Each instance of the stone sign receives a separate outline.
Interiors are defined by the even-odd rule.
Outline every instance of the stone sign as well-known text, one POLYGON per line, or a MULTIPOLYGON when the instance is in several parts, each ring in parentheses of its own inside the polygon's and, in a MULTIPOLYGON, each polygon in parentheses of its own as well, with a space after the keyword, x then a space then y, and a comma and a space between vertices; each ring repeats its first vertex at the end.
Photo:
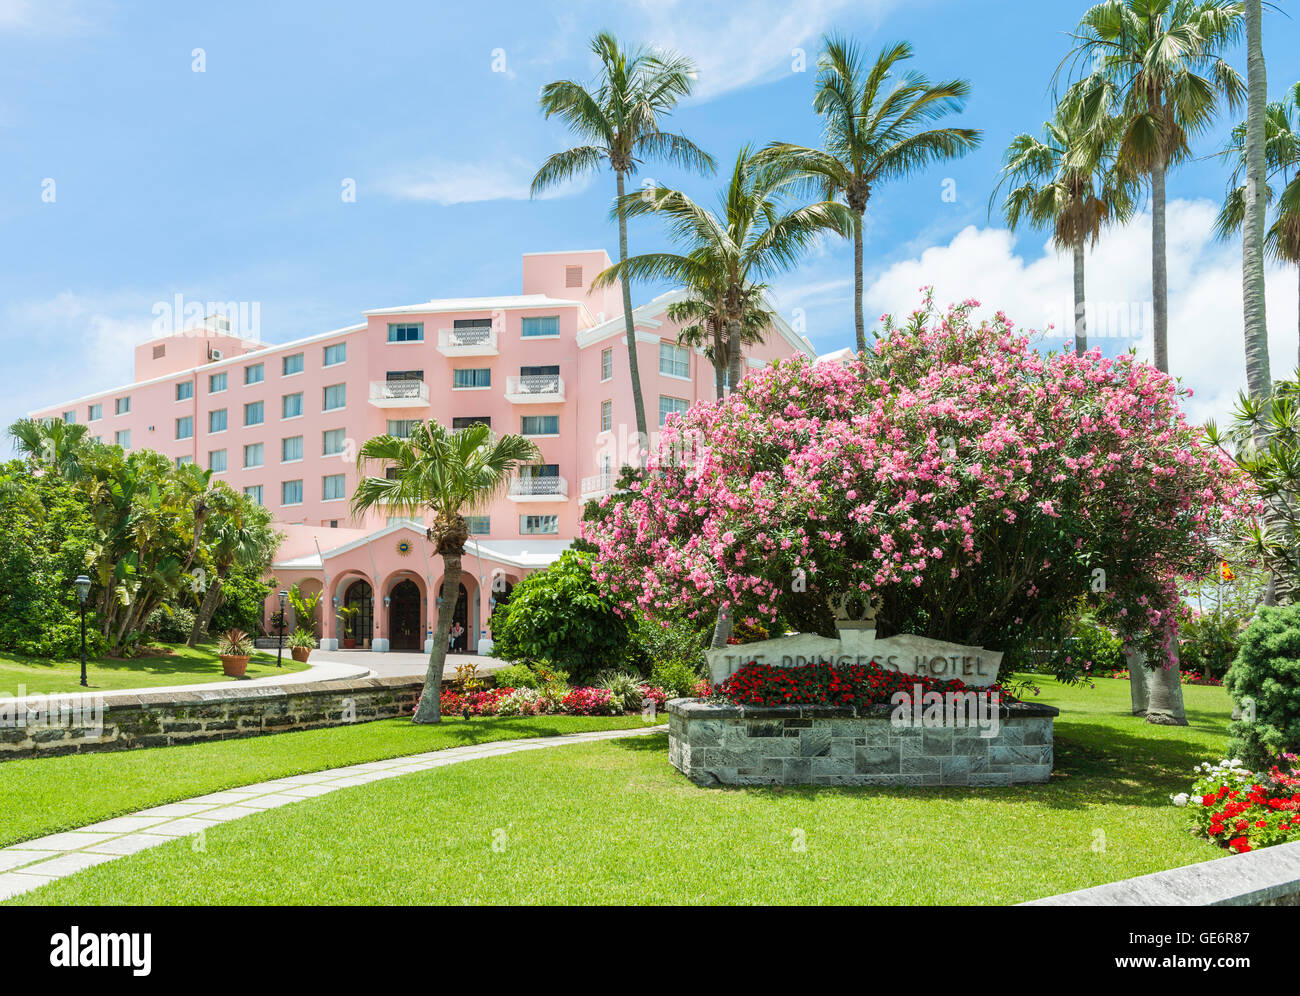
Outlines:
POLYGON ((841 624, 838 639, 802 634, 706 651, 712 684, 719 684, 746 664, 753 663, 790 667, 818 664, 840 666, 873 664, 886 669, 908 674, 924 675, 940 680, 958 679, 973 687, 986 687, 995 683, 1003 653, 912 635, 897 635, 877 640, 874 629, 846 628, 841 624))

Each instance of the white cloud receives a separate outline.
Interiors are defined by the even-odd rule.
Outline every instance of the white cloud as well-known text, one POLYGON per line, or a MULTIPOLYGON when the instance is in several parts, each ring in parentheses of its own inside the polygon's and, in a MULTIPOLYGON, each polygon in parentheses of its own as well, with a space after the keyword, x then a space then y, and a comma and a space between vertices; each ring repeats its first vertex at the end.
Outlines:
MULTIPOLYGON (((920 286, 933 285, 938 307, 973 297, 981 302, 983 315, 1001 309, 1022 331, 1057 326, 1042 337, 1042 348, 1059 348, 1071 335, 1073 304, 1071 260, 1045 241, 1039 254, 1030 258, 1015 254, 1012 237, 1004 230, 969 226, 944 245, 930 247, 916 257, 889 264, 869 283, 864 293, 866 313, 872 319, 886 313, 904 317, 918 306, 920 286)), ((1171 372, 1195 392, 1185 407, 1191 420, 1224 419, 1245 383, 1242 322, 1240 245, 1215 241, 1211 230, 1217 206, 1206 200, 1171 202, 1168 214, 1169 346, 1171 372)), ((1092 303, 1090 341, 1111 355, 1134 347, 1146 360, 1152 356, 1150 304, 1150 215, 1144 215, 1122 229, 1106 232, 1086 261, 1086 297, 1092 303)), ((1289 376, 1297 366, 1297 274, 1295 268, 1272 265, 1267 271, 1267 306, 1273 377, 1289 376)))
MULTIPOLYGON (((475 162, 460 160, 439 160, 399 172, 381 183, 383 192, 400 199, 424 201, 445 205, 497 200, 527 200, 537 164, 518 157, 475 162)), ((584 190, 590 181, 590 176, 551 189, 541 195, 542 199, 566 196, 584 190)))
POLYGON ((100 0, 0 0, 0 33, 11 33, 57 35, 80 34, 95 28, 108 12, 108 5, 100 0))

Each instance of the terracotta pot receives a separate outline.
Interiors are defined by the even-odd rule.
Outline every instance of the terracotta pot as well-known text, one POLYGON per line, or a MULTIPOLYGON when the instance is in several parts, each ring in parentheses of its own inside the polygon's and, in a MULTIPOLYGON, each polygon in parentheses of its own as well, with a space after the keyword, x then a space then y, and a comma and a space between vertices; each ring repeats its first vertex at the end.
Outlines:
POLYGON ((234 656, 220 655, 223 671, 226 676, 237 677, 241 677, 245 675, 246 669, 250 658, 247 656, 234 656))
POLYGON ((345 649, 354 649, 356 646, 356 639, 351 637, 344 637, 342 642, 345 649))
POLYGON ((291 652, 293 659, 297 662, 307 662, 312 648, 306 647, 291 647, 291 652))

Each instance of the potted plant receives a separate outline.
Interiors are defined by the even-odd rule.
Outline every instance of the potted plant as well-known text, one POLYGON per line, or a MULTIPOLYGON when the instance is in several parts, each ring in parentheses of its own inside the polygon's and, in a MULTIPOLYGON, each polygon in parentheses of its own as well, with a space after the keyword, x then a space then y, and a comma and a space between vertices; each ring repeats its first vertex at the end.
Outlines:
POLYGON ((217 648, 225 676, 241 677, 245 674, 248 662, 254 650, 253 640, 244 631, 234 628, 219 636, 217 642, 217 648))
POLYGON ((356 640, 353 628, 355 618, 359 612, 359 608, 355 606, 340 605, 337 610, 338 616, 343 622, 343 633, 342 644, 345 649, 355 648, 356 640))
POLYGON ((293 659, 299 662, 306 662, 309 658, 311 651, 317 647, 317 641, 311 631, 303 628, 296 628, 287 640, 293 659))

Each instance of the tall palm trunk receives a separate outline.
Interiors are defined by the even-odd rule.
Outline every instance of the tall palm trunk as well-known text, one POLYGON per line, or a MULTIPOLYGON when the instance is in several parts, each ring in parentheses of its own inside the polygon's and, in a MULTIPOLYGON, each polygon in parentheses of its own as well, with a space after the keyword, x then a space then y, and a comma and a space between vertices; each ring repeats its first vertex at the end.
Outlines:
POLYGON ((1246 165, 1242 263, 1245 354, 1248 387, 1253 398, 1259 400, 1267 396, 1271 388, 1265 303, 1264 246, 1266 222, 1265 185, 1265 121, 1267 97, 1266 72, 1261 39, 1261 0, 1246 0, 1245 9, 1248 56, 1248 110, 1246 126, 1246 165))
POLYGON ((1148 704, 1146 719, 1148 723, 1163 725, 1187 726, 1177 653, 1175 649, 1173 663, 1169 666, 1158 666, 1148 672, 1148 704))
POLYGON ((728 332, 728 340, 727 344, 728 354, 728 369, 730 381, 730 390, 734 393, 738 386, 742 375, 743 363, 743 348, 741 340, 742 321, 738 319, 732 319, 727 322, 728 332))
POLYGON ((1152 284, 1154 331, 1154 363, 1158 370, 1168 373, 1167 255, 1166 240, 1166 165, 1161 159, 1151 171, 1152 203, 1152 284))
POLYGON ((414 723, 433 724, 441 721, 440 704, 442 681, 447 655, 449 634, 459 594, 462 554, 458 552, 444 552, 442 556, 444 567, 444 576, 441 591, 441 597, 428 667, 419 705, 414 717, 414 723))
POLYGON ((713 362, 715 385, 715 400, 719 401, 724 398, 727 364, 724 351, 724 342, 719 324, 715 316, 711 322, 713 337, 713 362))
MULTIPOLYGON (((631 302, 630 283, 626 276, 620 281, 622 294, 629 369, 637 430, 640 438, 638 448, 638 466, 641 462, 640 451, 649 445, 649 439, 641 384, 639 376, 639 365, 635 335, 635 325, 631 302)), ((625 183, 623 171, 616 171, 618 201, 619 259, 621 264, 626 262, 628 252, 627 225, 623 202, 625 183)))
POLYGON ((866 349, 863 307, 864 280, 863 271, 863 250, 862 213, 858 211, 857 216, 858 223, 854 232, 854 283, 855 328, 857 350, 861 355, 866 349))
POLYGON ((217 574, 208 587, 198 610, 187 645, 192 648, 196 646, 208 629, 213 615, 220 602, 220 594, 222 583, 221 575, 217 574))
POLYGON ((1148 708, 1148 671, 1146 667, 1146 656, 1144 652, 1136 648, 1126 652, 1126 661, 1130 675, 1131 709, 1133 716, 1145 716, 1148 708))
POLYGON ((1085 242, 1080 238, 1073 247, 1074 327, 1075 348, 1076 354, 1082 356, 1087 350, 1086 312, 1085 303, 1085 242))

